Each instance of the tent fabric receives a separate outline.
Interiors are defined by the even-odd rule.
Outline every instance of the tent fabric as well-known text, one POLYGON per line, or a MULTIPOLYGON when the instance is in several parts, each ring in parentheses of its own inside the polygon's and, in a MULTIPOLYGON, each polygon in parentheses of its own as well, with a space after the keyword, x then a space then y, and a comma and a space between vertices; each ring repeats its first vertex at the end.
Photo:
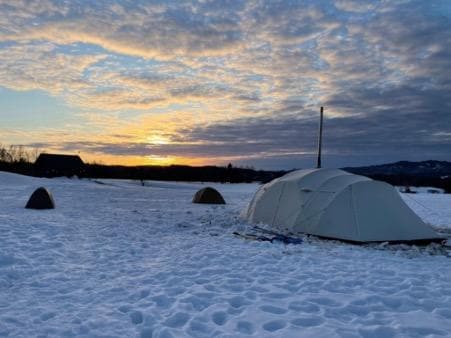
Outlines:
POLYGON ((215 189, 210 187, 206 187, 206 188, 201 189, 195 193, 195 194, 192 201, 193 203, 212 204, 226 204, 224 199, 220 193, 215 189))
POLYGON ((245 212, 245 218, 252 223, 266 223, 281 232, 294 234, 303 233, 323 237, 356 242, 413 241, 433 240, 440 238, 432 228, 424 223, 404 202, 394 187, 386 183, 372 180, 366 177, 352 174, 338 169, 310 169, 295 171, 262 186, 257 192, 245 212))
POLYGON ((51 194, 46 188, 42 187, 41 187, 36 190, 33 193, 29 199, 27 203, 25 208, 30 209, 54 209, 55 205, 54 200, 51 194))

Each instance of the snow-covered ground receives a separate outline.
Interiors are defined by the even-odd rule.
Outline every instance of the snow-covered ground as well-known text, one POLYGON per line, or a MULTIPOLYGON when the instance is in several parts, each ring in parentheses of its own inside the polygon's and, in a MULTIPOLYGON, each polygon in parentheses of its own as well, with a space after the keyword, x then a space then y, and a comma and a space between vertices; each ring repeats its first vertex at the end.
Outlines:
MULTIPOLYGON (((143 187, 138 182, 106 180, 99 181, 31 178, 0 172, 0 336, 22 337, 73 336, 104 337, 451 337, 451 260, 445 253, 432 255, 430 250, 411 248, 405 250, 385 249, 379 246, 356 246, 333 241, 307 240, 298 245, 244 240, 233 235, 234 231, 245 231, 250 227, 238 218, 258 186, 254 184, 230 185, 213 185, 222 192, 228 204, 224 206, 191 205, 191 197, 202 184, 149 182, 143 187), (58 208, 48 211, 27 210, 23 208, 34 188, 45 185, 53 194, 58 208)), ((439 228, 451 228, 451 195, 416 194, 402 197, 427 222, 439 228)))

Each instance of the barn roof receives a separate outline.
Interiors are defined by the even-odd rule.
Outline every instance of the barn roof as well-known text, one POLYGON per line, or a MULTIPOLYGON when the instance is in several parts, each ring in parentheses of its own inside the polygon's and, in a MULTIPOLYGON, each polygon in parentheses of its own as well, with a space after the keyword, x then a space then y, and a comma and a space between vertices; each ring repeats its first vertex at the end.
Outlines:
POLYGON ((74 169, 79 168, 84 166, 84 164, 80 157, 77 155, 53 154, 43 153, 39 155, 39 156, 35 162, 35 165, 39 168, 47 168, 63 170, 70 169, 74 169))

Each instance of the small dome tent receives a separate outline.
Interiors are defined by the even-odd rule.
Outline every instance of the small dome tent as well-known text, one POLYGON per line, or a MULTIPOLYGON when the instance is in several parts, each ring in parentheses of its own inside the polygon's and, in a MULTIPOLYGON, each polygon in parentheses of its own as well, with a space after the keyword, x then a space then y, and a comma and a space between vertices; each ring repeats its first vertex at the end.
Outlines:
POLYGON ((26 205, 25 208, 30 209, 53 209, 55 208, 55 204, 53 198, 51 194, 46 188, 42 187, 40 187, 33 192, 26 205))
POLYGON ((206 187, 197 191, 194 196, 192 201, 193 203, 212 204, 226 204, 225 201, 220 193, 215 189, 210 187, 206 187))
POLYGON ((362 243, 369 242, 382 242, 435 241, 441 239, 430 226, 426 225, 404 202, 394 187, 386 183, 372 180, 366 177, 352 174, 336 169, 310 169, 294 171, 263 186, 256 192, 244 215, 250 223, 262 222, 271 225, 278 231, 288 233, 303 233, 328 238, 362 243))

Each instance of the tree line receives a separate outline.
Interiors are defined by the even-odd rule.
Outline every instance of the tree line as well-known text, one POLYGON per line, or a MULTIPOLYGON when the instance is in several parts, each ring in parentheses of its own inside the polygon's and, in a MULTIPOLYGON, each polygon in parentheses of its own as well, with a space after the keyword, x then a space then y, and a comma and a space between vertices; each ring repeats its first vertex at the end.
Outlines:
POLYGON ((5 171, 12 172, 25 175, 31 175, 33 171, 33 164, 39 155, 39 149, 32 149, 25 147, 22 145, 13 145, 7 146, 0 144, 0 171, 5 171))
MULTIPOLYGON (((239 183, 246 182, 268 182, 287 173, 287 171, 274 171, 256 170, 250 167, 234 167, 230 164, 224 167, 218 166, 212 166, 194 167, 182 165, 160 166, 122 166, 91 163, 84 165, 83 169, 77 176, 83 178, 103 178, 145 180, 190 181, 221 182, 239 183)), ((34 164, 40 153, 38 149, 32 149, 19 145, 4 146, 0 144, 0 171, 5 171, 32 176, 42 176, 41 172, 37 171, 34 164)), ((444 189, 446 193, 451 193, 451 176, 425 176, 419 175, 381 174, 367 173, 357 170, 359 174, 397 186, 429 186, 444 189)), ((47 177, 68 176, 63 172, 55 172, 51 175, 43 175, 47 177)))
POLYGON ((32 163, 36 160, 40 153, 39 149, 35 148, 30 149, 22 145, 15 145, 5 146, 0 143, 0 162, 11 163, 32 163))
POLYGON ((250 167, 235 167, 230 163, 226 166, 210 166, 194 167, 182 165, 158 166, 154 165, 142 166, 131 166, 107 165, 96 163, 83 164, 83 168, 74 168, 75 171, 68 168, 52 170, 43 170, 34 164, 39 155, 39 150, 35 149, 29 149, 23 146, 11 146, 7 147, 0 144, 0 171, 7 171, 32 176, 56 177, 57 176, 76 176, 82 178, 105 178, 141 180, 195 181, 240 183, 245 182, 268 182, 277 177, 284 175, 287 171, 273 171, 255 170, 250 167))

